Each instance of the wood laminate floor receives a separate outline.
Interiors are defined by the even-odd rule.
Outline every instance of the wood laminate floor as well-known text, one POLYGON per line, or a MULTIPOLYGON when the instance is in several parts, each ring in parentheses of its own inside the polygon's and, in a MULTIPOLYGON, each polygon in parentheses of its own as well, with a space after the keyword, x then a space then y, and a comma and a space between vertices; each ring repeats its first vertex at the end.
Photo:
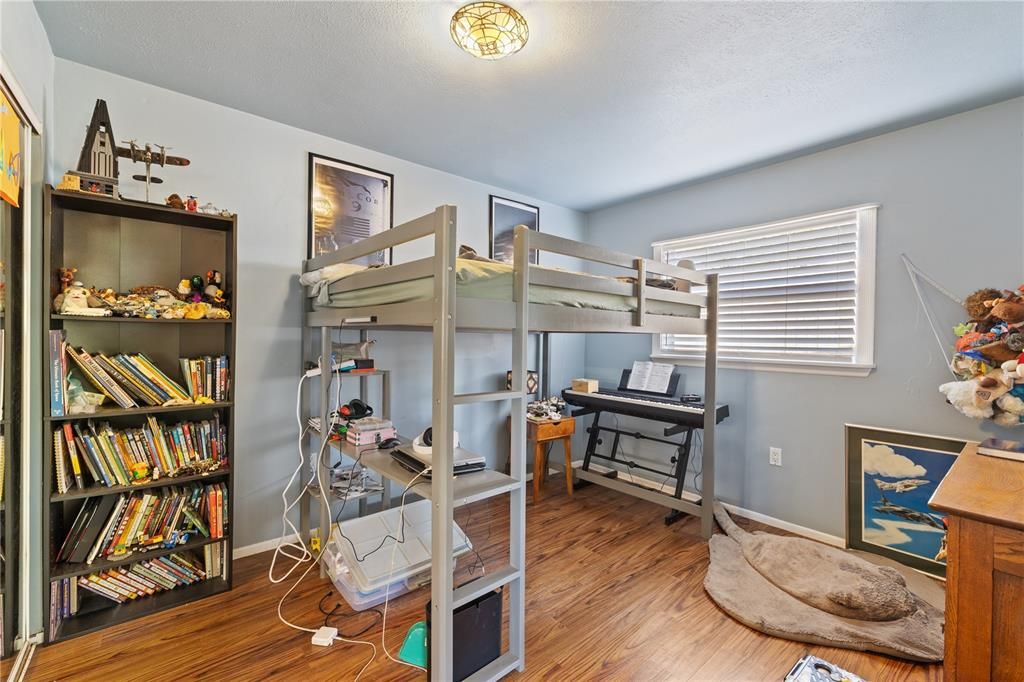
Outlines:
MULTIPOLYGON (((888 657, 796 643, 765 636, 732 620, 716 607, 701 588, 709 557, 696 520, 689 517, 667 529, 663 524, 664 508, 595 486, 580 490, 570 501, 554 476, 541 503, 528 505, 527 669, 509 680, 781 680, 797 658, 810 651, 872 681, 941 681, 941 666, 916 665, 888 657)), ((277 603, 291 583, 269 584, 266 573, 271 554, 267 553, 236 561, 236 587, 232 592, 38 650, 29 673, 30 680, 176 680, 297 680, 304 682, 353 679, 368 658, 369 647, 339 644, 324 649, 310 645, 310 635, 287 628, 276 619, 277 603)), ((502 499, 482 502, 457 511, 457 520, 469 534, 489 568, 499 568, 507 558, 507 504, 502 499)), ((317 604, 331 587, 313 571, 287 599, 282 612, 290 621, 314 628, 324 621, 317 604)), ((409 625, 421 619, 429 591, 424 589, 395 599, 389 607, 386 642, 395 654, 409 625)), ((424 675, 388 661, 380 650, 380 625, 364 637, 373 637, 379 652, 363 680, 416 680, 424 675)), ((332 620, 345 633, 360 629, 376 617, 367 613, 332 620)), ((460 561, 456 582, 465 580, 473 560, 460 561)), ((335 592, 325 602, 328 609, 340 600, 335 592)))

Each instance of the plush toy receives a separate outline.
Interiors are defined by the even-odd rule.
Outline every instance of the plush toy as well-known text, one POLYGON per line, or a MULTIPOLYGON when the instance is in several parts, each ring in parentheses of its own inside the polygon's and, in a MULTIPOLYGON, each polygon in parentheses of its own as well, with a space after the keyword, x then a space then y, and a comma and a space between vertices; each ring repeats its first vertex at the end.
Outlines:
POLYGON ((185 204, 181 197, 178 194, 174 193, 165 198, 165 202, 169 207, 181 210, 185 210, 185 204))
POLYGON ((89 316, 95 317, 108 316, 112 314, 110 310, 100 307, 90 307, 89 302, 89 294, 88 290, 80 286, 71 286, 63 295, 60 302, 59 309, 60 314, 66 315, 89 316))
POLYGON ((986 301, 1001 297, 1002 293, 999 289, 986 288, 976 291, 967 297, 964 302, 964 306, 969 316, 973 320, 980 320, 988 316, 990 311, 989 307, 985 305, 986 301))
POLYGON ((992 417, 994 413, 991 403, 984 404, 980 406, 976 404, 975 397, 978 386, 976 380, 972 380, 950 382, 940 385, 939 390, 951 405, 967 417, 978 419, 987 419, 992 417))

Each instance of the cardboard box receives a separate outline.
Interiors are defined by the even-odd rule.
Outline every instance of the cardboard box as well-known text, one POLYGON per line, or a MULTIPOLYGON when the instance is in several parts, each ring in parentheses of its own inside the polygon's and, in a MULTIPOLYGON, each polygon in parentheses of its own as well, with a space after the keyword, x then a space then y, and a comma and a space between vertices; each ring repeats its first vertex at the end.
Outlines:
POLYGON ((573 390, 578 392, 591 393, 597 392, 598 388, 598 380, 593 379, 578 378, 580 379, 573 379, 571 383, 573 390))

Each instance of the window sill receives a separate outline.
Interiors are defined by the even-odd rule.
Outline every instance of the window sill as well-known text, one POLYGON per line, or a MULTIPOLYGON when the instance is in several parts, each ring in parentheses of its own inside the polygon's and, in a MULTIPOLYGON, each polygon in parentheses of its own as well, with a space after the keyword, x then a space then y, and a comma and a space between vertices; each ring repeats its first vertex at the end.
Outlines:
MULTIPOLYGON (((824 375, 854 377, 867 377, 875 367, 873 364, 794 363, 786 361, 753 361, 719 360, 718 365, 719 369, 730 369, 824 375)), ((703 367, 705 363, 702 359, 655 353, 651 355, 652 360, 669 361, 677 365, 686 366, 703 367)))

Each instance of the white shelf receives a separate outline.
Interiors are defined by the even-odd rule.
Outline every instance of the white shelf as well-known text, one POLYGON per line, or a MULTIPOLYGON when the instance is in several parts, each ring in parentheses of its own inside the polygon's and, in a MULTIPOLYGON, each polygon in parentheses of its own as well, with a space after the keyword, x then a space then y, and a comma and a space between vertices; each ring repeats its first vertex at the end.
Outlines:
MULTIPOLYGON (((494 496, 520 487, 522 483, 503 473, 488 469, 481 471, 455 476, 453 494, 455 505, 459 506, 494 496)), ((400 485, 403 490, 412 482, 416 475, 396 462, 388 450, 378 450, 369 445, 357 446, 341 440, 331 440, 330 446, 345 456, 355 460, 363 450, 360 463, 383 477, 400 485)), ((411 491, 421 497, 430 499, 432 490, 430 480, 420 477, 411 491)), ((408 439, 401 439, 404 446, 409 444, 408 439)), ((467 452, 459 447, 456 452, 467 452)), ((318 437, 319 433, 311 429, 318 437)))

